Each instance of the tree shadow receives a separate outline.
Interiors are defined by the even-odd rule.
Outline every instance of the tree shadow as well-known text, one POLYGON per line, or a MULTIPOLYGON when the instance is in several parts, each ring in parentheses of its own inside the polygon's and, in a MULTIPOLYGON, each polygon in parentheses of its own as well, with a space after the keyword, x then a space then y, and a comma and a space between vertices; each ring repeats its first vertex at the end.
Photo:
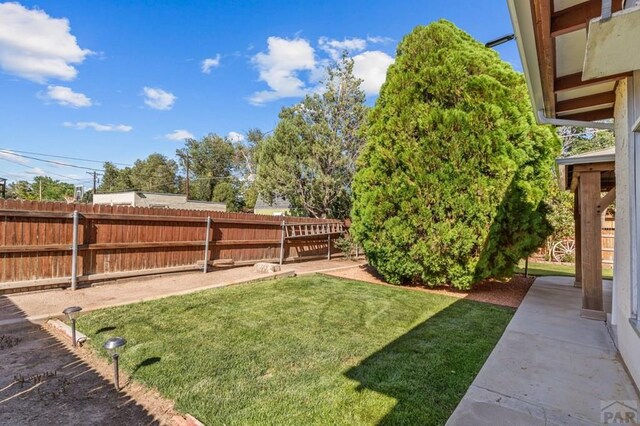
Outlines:
POLYGON ((445 423, 467 390, 502 334, 512 315, 513 310, 466 300, 458 300, 374 353, 343 374, 347 377, 360 383, 356 389, 362 392, 366 389, 392 397, 397 401, 395 406, 379 421, 379 425, 433 425, 445 423))

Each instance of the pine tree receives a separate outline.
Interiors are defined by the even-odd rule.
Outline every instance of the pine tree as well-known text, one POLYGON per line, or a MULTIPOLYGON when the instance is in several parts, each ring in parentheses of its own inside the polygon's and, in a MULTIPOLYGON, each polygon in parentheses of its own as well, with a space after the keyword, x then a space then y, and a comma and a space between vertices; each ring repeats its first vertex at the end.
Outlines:
POLYGON ((400 42, 395 63, 390 67, 379 98, 369 117, 367 140, 354 181, 353 234, 363 246, 371 264, 392 283, 420 282, 430 285, 450 284, 464 290, 487 277, 510 275, 516 262, 542 245, 551 228, 546 218, 547 207, 544 202, 552 177, 553 160, 560 151, 560 143, 553 130, 536 124, 530 106, 523 76, 499 59, 498 55, 447 21, 440 21, 424 27, 418 27, 400 42))
POLYGON ((351 205, 351 185, 355 169, 356 160, 364 143, 364 138, 361 131, 366 116, 365 95, 360 86, 361 81, 353 75, 353 61, 345 54, 340 61, 329 68, 324 93, 307 95, 301 103, 288 108, 283 108, 279 116, 280 120, 272 135, 261 144, 257 184, 260 195, 268 201, 281 196, 289 201, 293 208, 315 217, 343 218, 348 216, 351 205))

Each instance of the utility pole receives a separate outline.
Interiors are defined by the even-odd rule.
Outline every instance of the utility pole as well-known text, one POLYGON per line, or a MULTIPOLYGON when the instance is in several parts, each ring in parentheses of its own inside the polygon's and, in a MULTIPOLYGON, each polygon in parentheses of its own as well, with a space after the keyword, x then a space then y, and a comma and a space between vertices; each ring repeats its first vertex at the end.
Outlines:
POLYGON ((190 186, 189 167, 189 157, 187 154, 185 158, 186 166, 186 198, 188 201, 190 194, 190 186))
POLYGON ((39 183, 39 201, 42 201, 42 181, 40 178, 39 183))
POLYGON ((92 194, 95 194, 97 189, 97 172, 95 171, 91 172, 85 172, 88 174, 93 176, 93 190, 92 194))
POLYGON ((178 153, 177 155, 181 158, 183 159, 183 163, 185 167, 186 173, 185 191, 186 195, 186 199, 188 200, 190 195, 190 184, 189 163, 189 155, 186 153, 178 153))

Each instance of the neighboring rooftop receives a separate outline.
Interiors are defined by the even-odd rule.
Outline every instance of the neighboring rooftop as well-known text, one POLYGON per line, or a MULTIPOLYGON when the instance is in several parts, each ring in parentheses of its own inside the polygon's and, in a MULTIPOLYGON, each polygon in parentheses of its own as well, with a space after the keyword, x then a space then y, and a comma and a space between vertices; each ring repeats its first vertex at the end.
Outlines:
POLYGON ((615 161, 615 147, 613 146, 605 149, 587 152, 582 153, 566 157, 558 158, 556 161, 557 164, 562 165, 569 165, 593 163, 611 162, 615 161))
POLYGON ((121 205, 137 207, 148 207, 178 209, 194 210, 217 211, 226 212, 226 204, 219 202, 211 202, 188 200, 185 195, 179 194, 160 193, 136 191, 125 191, 121 192, 94 194, 93 199, 93 204, 104 205, 121 205))
POLYGON ((287 210, 291 208, 289 201, 281 197, 275 197, 272 203, 267 202, 260 197, 258 197, 255 205, 254 210, 257 209, 280 210, 287 210))

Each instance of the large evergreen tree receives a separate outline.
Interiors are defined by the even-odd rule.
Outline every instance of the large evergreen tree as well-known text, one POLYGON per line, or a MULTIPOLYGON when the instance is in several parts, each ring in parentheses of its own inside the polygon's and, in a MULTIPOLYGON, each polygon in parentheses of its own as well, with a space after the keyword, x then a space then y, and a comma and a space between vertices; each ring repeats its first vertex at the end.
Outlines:
POLYGON ((536 249, 551 231, 544 202, 550 183, 554 158, 560 151, 559 140, 551 128, 537 125, 531 111, 524 79, 496 54, 446 20, 415 29, 400 42, 395 63, 390 67, 379 98, 369 117, 367 144, 360 159, 354 183, 353 233, 363 246, 371 264, 392 283, 420 282, 430 285, 450 284, 458 288, 468 288, 485 277, 510 275, 516 262, 536 249))

